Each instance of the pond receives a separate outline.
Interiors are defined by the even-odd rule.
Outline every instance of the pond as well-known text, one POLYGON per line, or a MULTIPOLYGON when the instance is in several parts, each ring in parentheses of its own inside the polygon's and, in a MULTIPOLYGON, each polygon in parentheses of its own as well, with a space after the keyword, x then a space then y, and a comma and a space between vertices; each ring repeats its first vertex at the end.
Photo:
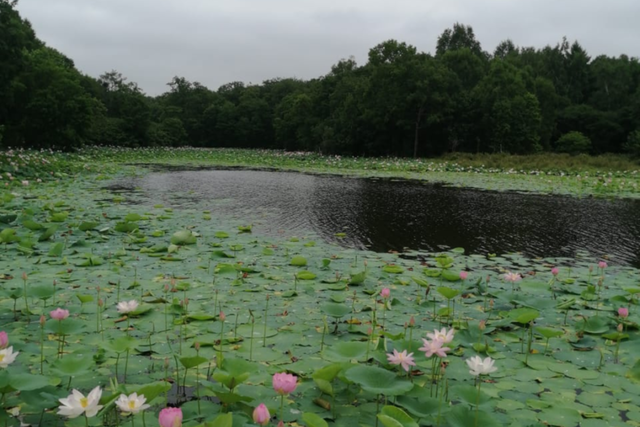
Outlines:
POLYGON ((462 188, 454 188, 413 181, 351 178, 284 172, 241 170, 157 170, 141 177, 118 180, 109 187, 126 193, 133 192, 135 203, 162 204, 166 206, 211 210, 213 215, 239 218, 254 224, 254 232, 266 235, 300 236, 310 231, 329 241, 348 246, 380 252, 409 250, 436 251, 462 246, 468 253, 483 254, 521 251, 524 255, 534 257, 574 257, 580 253, 598 257, 609 256, 612 263, 640 267, 640 200, 612 200, 484 191, 462 188), (345 233, 345 237, 337 237, 336 233, 345 233))

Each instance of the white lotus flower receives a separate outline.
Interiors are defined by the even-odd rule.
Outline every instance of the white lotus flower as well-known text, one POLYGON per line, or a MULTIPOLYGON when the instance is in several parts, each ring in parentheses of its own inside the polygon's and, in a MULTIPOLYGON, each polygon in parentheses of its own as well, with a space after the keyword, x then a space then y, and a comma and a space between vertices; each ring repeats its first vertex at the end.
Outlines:
POLYGON ((13 348, 12 346, 5 349, 0 350, 0 368, 7 368, 9 364, 10 364, 15 361, 16 357, 20 353, 18 352, 13 353, 13 348))
POLYGON ((100 400, 102 391, 98 385, 86 397, 76 389, 73 389, 71 394, 66 398, 60 399, 59 400, 62 405, 58 409, 58 414, 72 418, 76 418, 84 413, 88 417, 94 417, 103 406, 98 404, 100 400))
POLYGON ((139 304, 136 300, 131 300, 129 301, 123 301, 118 303, 117 306, 117 311, 122 314, 126 314, 132 312, 136 310, 139 304))
POLYGON ((138 397, 137 393, 133 393, 127 397, 125 394, 121 394, 115 403, 121 411, 125 414, 136 414, 150 407, 149 403, 145 405, 146 399, 142 394, 138 397))
POLYGON ((470 374, 474 376, 485 375, 489 374, 498 370, 493 366, 495 361, 489 357, 485 358, 484 360, 478 356, 474 356, 469 359, 465 360, 470 369, 470 374))
POLYGON ((450 343, 453 340, 455 331, 454 328, 447 330, 445 327, 440 330, 434 329, 434 333, 427 333, 427 337, 434 341, 440 341, 444 344, 450 343))

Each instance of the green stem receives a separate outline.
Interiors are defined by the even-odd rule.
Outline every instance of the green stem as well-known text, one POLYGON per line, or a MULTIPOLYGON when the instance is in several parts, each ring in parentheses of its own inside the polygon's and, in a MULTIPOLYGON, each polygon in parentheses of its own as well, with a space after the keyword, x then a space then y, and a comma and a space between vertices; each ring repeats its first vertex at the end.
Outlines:
POLYGON ((283 423, 284 423, 284 394, 281 394, 281 398, 280 413, 280 418, 283 423))
POLYGON ((28 306, 27 291, 27 280, 23 280, 24 295, 24 299, 25 303, 27 317, 29 315, 30 311, 28 306))
POLYGON ((123 381, 126 383, 127 374, 128 366, 129 353, 129 349, 127 347, 126 353, 125 366, 124 370, 124 374, 123 381))
POLYGON ((220 343, 219 347, 218 356, 219 361, 222 361, 223 355, 223 345, 224 325, 225 322, 223 320, 221 326, 220 339, 220 343))
POLYGON ((255 323, 255 319, 252 314, 251 317, 251 329, 250 348, 250 356, 249 360, 252 361, 253 344, 254 340, 254 331, 255 323))
POLYGON ((531 348, 533 336, 533 326, 531 323, 529 326, 529 335, 528 339, 527 352, 525 358, 525 364, 529 363, 528 362, 528 357, 531 351, 531 348))
POLYGON ((320 350, 322 353, 324 345, 325 335, 327 328, 326 316, 324 316, 323 319, 323 328, 321 340, 321 348, 320 350))
POLYGON ((478 425, 479 410, 480 392, 482 380, 481 376, 478 376, 478 391, 476 401, 476 408, 475 423, 475 427, 479 426, 478 425))
POLYGON ((266 342, 267 322, 268 309, 269 301, 269 295, 266 296, 266 301, 264 318, 264 322, 263 339, 263 347, 266 347, 266 342))
POLYGON ((41 352, 40 365, 41 375, 43 375, 43 371, 44 353, 44 323, 42 323, 41 326, 41 339, 40 348, 41 352))

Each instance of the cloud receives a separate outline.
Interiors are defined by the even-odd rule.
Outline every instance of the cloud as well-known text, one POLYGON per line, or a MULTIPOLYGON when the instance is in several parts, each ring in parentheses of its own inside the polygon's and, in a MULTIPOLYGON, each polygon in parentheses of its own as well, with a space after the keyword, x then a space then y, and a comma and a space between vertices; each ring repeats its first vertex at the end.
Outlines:
POLYGON ((598 0, 450 0, 396 0, 392 2, 376 0, 180 0, 21 0, 18 7, 23 16, 31 21, 39 37, 74 60, 80 70, 94 77, 115 68, 150 94, 157 95, 167 90, 166 84, 176 75, 201 83, 212 89, 231 81, 258 82, 277 77, 315 78, 327 73, 338 60, 354 55, 359 64, 365 64, 368 50, 380 42, 392 38, 415 45, 421 51, 434 52, 438 36, 457 21, 472 26, 484 49, 491 52, 499 42, 508 38, 517 45, 540 47, 557 44, 565 35, 571 40, 578 40, 593 57, 602 54, 639 56, 640 27, 634 21, 640 14, 640 2, 633 0, 602 1, 598 0))

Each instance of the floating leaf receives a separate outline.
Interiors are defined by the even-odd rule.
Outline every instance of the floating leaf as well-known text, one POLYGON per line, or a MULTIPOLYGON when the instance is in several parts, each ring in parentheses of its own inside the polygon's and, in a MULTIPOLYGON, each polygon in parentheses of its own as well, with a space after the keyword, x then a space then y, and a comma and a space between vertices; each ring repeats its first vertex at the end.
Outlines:
POLYGON ((387 273, 394 274, 399 274, 403 272, 404 271, 403 268, 397 265, 385 265, 382 270, 387 273))
POLYGON ((313 273, 309 271, 301 271, 295 274, 298 280, 312 280, 316 278, 317 276, 313 273))
POLYGON ((395 406, 391 406, 387 405, 382 408, 381 413, 377 415, 381 422, 387 427, 419 427, 418 423, 415 422, 406 412, 399 408, 395 406))
POLYGON ((196 237, 191 231, 187 230, 181 230, 174 233, 171 238, 170 243, 176 245, 191 245, 196 243, 196 237))
POLYGON ((407 392, 413 388, 413 384, 404 378, 400 379, 395 373, 384 369, 372 366, 357 366, 346 371, 345 375, 347 379, 361 386, 365 391, 376 394, 382 394, 386 396, 395 396, 403 394, 407 392))
POLYGON ((328 427, 328 423, 326 421, 316 414, 308 412, 304 412, 306 413, 303 413, 302 418, 303 422, 306 423, 307 427, 328 427))
POLYGON ((297 255, 292 258, 290 262, 290 265, 295 266, 306 266, 307 264, 307 259, 299 255, 297 255))

